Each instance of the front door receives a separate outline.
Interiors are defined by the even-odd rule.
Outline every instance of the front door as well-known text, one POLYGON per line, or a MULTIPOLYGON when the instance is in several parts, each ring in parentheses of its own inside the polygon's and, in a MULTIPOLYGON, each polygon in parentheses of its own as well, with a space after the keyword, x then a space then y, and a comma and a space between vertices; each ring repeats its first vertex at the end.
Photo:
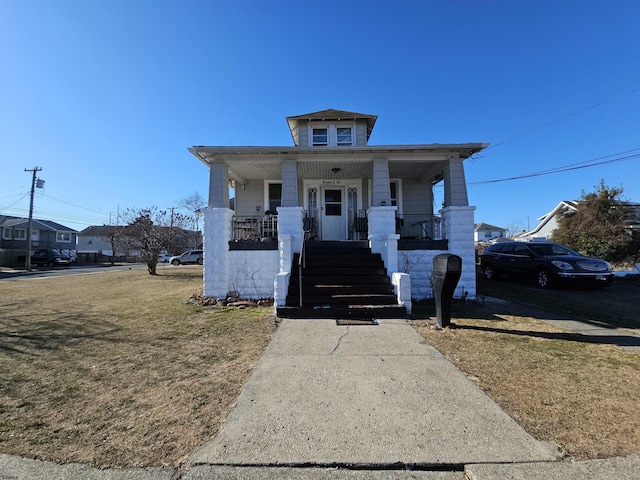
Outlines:
POLYGON ((322 240, 346 240, 347 236, 346 232, 347 230, 345 198, 345 192, 344 187, 331 186, 322 189, 322 240))

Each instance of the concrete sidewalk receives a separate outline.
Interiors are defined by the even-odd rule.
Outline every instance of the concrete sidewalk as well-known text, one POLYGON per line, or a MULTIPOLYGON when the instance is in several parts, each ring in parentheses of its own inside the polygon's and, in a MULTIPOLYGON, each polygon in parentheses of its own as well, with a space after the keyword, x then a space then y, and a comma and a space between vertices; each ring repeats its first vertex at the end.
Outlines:
POLYGON ((552 448, 533 439, 457 368, 432 347, 404 320, 381 320, 378 326, 337 326, 335 320, 284 320, 215 440, 199 449, 191 458, 191 464, 244 465, 315 465, 320 466, 351 465, 386 466, 390 465, 445 466, 455 467, 470 463, 501 462, 530 462, 556 459, 552 448))
POLYGON ((584 479, 615 480, 636 478, 640 467, 640 456, 581 462, 562 461, 555 446, 537 441, 528 434, 458 369, 431 346, 403 320, 381 320, 378 326, 337 326, 335 320, 284 320, 215 439, 199 448, 180 471, 168 467, 103 471, 80 465, 57 465, 0 454, 0 479, 134 480, 277 479, 348 479, 501 480, 510 479, 573 480, 584 479))

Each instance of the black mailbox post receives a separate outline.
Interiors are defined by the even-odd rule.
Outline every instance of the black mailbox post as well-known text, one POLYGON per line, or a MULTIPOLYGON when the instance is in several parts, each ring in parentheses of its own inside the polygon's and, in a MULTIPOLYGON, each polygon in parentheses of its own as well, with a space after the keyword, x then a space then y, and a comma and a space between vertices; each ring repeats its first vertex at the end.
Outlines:
POLYGON ((438 326, 442 328, 450 325, 451 321, 451 305, 454 292, 461 275, 462 261, 461 257, 453 254, 439 254, 434 257, 433 262, 433 269, 435 285, 435 297, 437 321, 438 326))

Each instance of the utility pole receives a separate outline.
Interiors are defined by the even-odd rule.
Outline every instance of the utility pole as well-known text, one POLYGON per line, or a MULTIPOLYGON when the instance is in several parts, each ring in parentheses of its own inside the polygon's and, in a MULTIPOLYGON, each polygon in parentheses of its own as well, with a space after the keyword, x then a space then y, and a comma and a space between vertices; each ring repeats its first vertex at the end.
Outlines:
POLYGON ((168 210, 171 210, 170 225, 172 228, 174 224, 174 212, 176 208, 177 207, 168 207, 168 210))
POLYGON ((36 174, 43 169, 36 166, 32 169, 25 169, 24 172, 32 172, 32 181, 30 193, 30 204, 28 221, 27 236, 26 242, 27 244, 27 248, 25 262, 25 270, 30 272, 31 268, 32 227, 33 214, 34 194, 36 183, 36 174))

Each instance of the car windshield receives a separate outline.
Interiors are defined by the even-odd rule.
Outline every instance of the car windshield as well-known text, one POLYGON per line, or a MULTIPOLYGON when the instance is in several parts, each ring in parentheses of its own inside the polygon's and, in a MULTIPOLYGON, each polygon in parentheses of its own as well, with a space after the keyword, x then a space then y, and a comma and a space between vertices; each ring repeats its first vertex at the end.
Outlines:
POLYGON ((579 254, 570 249, 561 245, 553 244, 529 244, 529 248, 536 254, 542 256, 551 256, 564 255, 575 256, 579 254))

